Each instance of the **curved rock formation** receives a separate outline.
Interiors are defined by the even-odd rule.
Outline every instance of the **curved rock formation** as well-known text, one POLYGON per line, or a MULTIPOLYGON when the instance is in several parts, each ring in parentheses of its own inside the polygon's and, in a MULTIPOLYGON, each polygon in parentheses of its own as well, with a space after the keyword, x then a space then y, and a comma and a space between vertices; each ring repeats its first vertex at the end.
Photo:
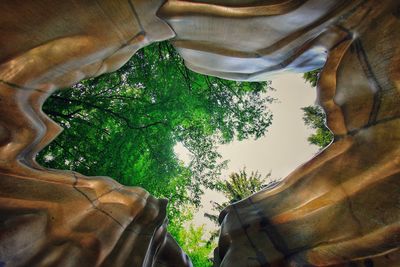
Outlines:
POLYGON ((155 13, 162 1, 66 1, 62 0, 24 1, 7 0, 1 2, 0 31, 0 200, 0 266, 168 266, 191 266, 191 262, 166 232, 166 200, 155 199, 142 189, 124 187, 109 178, 101 177, 86 177, 72 171, 47 170, 38 165, 34 160, 37 153, 57 136, 61 129, 42 112, 41 107, 46 98, 56 89, 72 85, 82 79, 118 69, 140 48, 152 42, 167 39, 174 36, 168 25, 156 17, 155 13))
POLYGON ((177 35, 172 41, 185 60, 188 67, 196 71, 229 79, 248 80, 264 80, 268 75, 285 70, 303 71, 320 67, 326 61, 318 85, 318 101, 327 114, 327 124, 335 136, 335 141, 325 150, 295 171, 274 189, 260 192, 227 208, 220 216, 222 227, 218 248, 215 255, 221 266, 400 266, 400 86, 399 82, 400 32, 400 3, 396 1, 242 1, 238 4, 227 1, 168 1, 158 13, 172 26, 177 35))
POLYGON ((60 129, 41 110, 42 103, 57 88, 68 86, 82 79, 118 69, 138 49, 151 42, 173 38, 173 43, 190 68, 199 72, 236 80, 264 80, 271 74, 288 70, 303 72, 324 66, 318 85, 318 101, 327 113, 328 126, 335 135, 335 141, 325 150, 295 171, 274 189, 260 192, 227 208, 221 215, 222 230, 215 258, 218 266, 400 266, 400 47, 400 4, 395 0, 324 1, 320 0, 173 0, 79 1, 43 0, 39 1, 5 0, 2 4, 0 20, 0 164, 0 266, 191 266, 190 261, 166 232, 165 201, 156 199, 140 188, 126 188, 107 178, 88 178, 74 172, 44 169, 34 161, 35 155, 59 133, 60 129))

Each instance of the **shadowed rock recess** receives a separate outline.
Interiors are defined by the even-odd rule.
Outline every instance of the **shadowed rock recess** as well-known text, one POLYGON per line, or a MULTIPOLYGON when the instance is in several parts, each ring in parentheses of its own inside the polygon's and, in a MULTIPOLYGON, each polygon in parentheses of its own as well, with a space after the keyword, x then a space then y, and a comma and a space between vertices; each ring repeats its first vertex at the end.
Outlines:
POLYGON ((58 135, 62 129, 42 112, 41 107, 46 98, 57 89, 69 86, 83 79, 118 69, 140 48, 153 42, 170 39, 191 70, 233 80, 266 80, 270 74, 286 71, 302 72, 323 67, 318 84, 318 101, 327 114, 327 124, 335 136, 334 142, 314 158, 297 169, 275 188, 260 192, 225 209, 220 216, 221 232, 218 247, 215 251, 215 265, 223 267, 268 266, 369 266, 400 267, 400 2, 396 0, 196 0, 119 0, 76 1, 72 0, 2 0, 0 13, 0 266, 160 266, 180 267, 191 266, 190 261, 166 231, 166 201, 157 199, 141 188, 125 187, 107 177, 87 177, 72 171, 45 169, 35 162, 35 155, 58 135))

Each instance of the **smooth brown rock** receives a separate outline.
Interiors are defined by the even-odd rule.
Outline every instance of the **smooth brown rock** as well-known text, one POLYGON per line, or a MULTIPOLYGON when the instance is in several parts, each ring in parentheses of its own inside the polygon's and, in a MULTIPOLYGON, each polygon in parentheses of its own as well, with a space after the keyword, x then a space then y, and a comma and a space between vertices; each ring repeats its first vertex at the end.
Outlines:
POLYGON ((0 23, 0 188, 0 266, 86 266, 191 266, 191 262, 166 232, 166 200, 155 199, 142 189, 124 187, 107 177, 86 177, 72 171, 46 170, 33 161, 37 153, 57 136, 61 129, 42 112, 41 107, 46 98, 57 88, 69 86, 83 79, 118 69, 140 48, 152 42, 172 38, 174 34, 167 24, 154 15, 163 1, 71 1, 57 0, 23 1, 9 0, 1 2, 0 23))
POLYGON ((216 265, 225 267, 246 266, 400 266, 400 45, 400 3, 396 0, 334 0, 207 0, 189 1, 179 0, 85 1, 37 0, 31 1, 5 0, 1 2, 0 21, 0 265, 19 266, 192 266, 186 256, 166 232, 165 201, 152 198, 144 189, 123 187, 109 178, 84 176, 72 171, 46 170, 34 161, 36 154, 62 130, 41 111, 42 102, 55 90, 120 67, 140 48, 152 42, 171 38, 188 67, 196 71, 229 79, 246 80, 265 80, 272 74, 284 71, 306 71, 324 66, 318 85, 318 101, 327 113, 327 122, 336 140, 325 150, 296 170, 277 187, 256 194, 227 208, 221 215, 222 229, 218 248, 215 253, 216 265))
POLYGON ((400 88, 399 84, 400 26, 398 1, 243 1, 239 3, 228 1, 168 1, 158 13, 172 26, 177 35, 172 41, 184 58, 188 67, 196 71, 229 79, 248 80, 264 80, 271 74, 285 70, 303 71, 322 66, 327 57, 318 85, 318 101, 327 113, 327 123, 335 136, 335 141, 321 153, 295 171, 274 189, 260 192, 227 208, 221 215, 222 229, 218 248, 215 254, 219 266, 400 266, 400 88))
POLYGON ((240 5, 226 5, 227 1, 221 1, 216 4, 205 4, 199 1, 170 1, 162 7, 160 14, 172 25, 177 35, 172 41, 186 61, 187 66, 196 71, 230 79, 249 80, 263 80, 271 74, 285 70, 303 71, 309 68, 319 67, 327 59, 318 83, 318 101, 327 114, 327 123, 335 136, 335 141, 317 156, 296 170, 276 188, 260 192, 227 208, 220 216, 222 227, 218 249, 215 254, 219 266, 400 266, 400 89, 399 85, 400 5, 399 1, 273 1, 274 12, 273 16, 264 16, 260 10, 268 12, 269 0, 240 5))

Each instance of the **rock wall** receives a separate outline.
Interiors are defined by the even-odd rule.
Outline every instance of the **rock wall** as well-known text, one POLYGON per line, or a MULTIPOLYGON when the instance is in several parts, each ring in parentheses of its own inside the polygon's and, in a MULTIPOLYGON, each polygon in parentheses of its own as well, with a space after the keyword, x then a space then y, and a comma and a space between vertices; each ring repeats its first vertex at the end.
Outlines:
POLYGON ((227 208, 220 216, 222 225, 219 245, 215 252, 216 266, 400 266, 400 104, 400 3, 395 0, 324 1, 320 0, 169 0, 113 0, 85 1, 45 0, 37 1, 3 0, 0 15, 0 266, 191 266, 190 261, 166 231, 165 200, 155 199, 142 189, 125 187, 106 177, 86 177, 72 171, 48 170, 34 162, 36 154, 59 134, 61 129, 42 112, 41 107, 46 98, 57 89, 72 85, 82 79, 118 69, 140 48, 155 41, 170 39, 189 67, 198 72, 236 80, 266 80, 271 74, 287 71, 302 72, 323 67, 318 86, 318 101, 327 114, 327 123, 335 136, 334 142, 314 158, 296 170, 277 187, 256 194, 227 208))
POLYGON ((158 200, 142 189, 125 187, 106 177, 86 177, 76 172, 44 169, 35 162, 35 155, 59 134, 61 129, 42 112, 41 107, 46 98, 58 88, 69 86, 85 78, 95 76, 118 69, 140 48, 152 42, 172 38, 174 34, 167 24, 156 17, 155 13, 163 2, 159 1, 68 1, 61 0, 24 1, 9 0, 1 2, 0 29, 0 211, 0 266, 148 266, 191 266, 190 261, 166 231, 166 200, 158 200))

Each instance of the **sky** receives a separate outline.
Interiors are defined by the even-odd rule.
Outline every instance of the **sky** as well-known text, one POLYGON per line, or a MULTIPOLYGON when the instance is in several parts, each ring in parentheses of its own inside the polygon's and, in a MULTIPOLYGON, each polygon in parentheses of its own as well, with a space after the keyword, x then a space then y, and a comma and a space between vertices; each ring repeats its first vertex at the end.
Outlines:
MULTIPOLYGON (((318 147, 308 143, 307 138, 313 131, 306 127, 302 119, 303 113, 300 108, 315 104, 316 94, 316 90, 303 80, 302 74, 286 73, 271 78, 272 86, 275 90, 268 93, 268 95, 278 99, 276 103, 271 104, 269 108, 273 115, 273 119, 272 123, 264 137, 254 140, 235 141, 229 144, 219 146, 219 151, 222 156, 222 160, 229 160, 228 167, 222 174, 222 178, 226 178, 231 172, 237 172, 245 166, 248 172, 257 171, 264 176, 271 171, 271 179, 282 179, 301 165, 313 157, 318 152, 318 147)), ((210 200, 222 203, 225 199, 220 193, 206 190, 202 198, 202 206, 195 214, 192 223, 197 226, 204 225, 207 230, 218 229, 212 222, 204 217, 204 212, 212 212, 210 200)), ((179 158, 188 163, 189 157, 185 148, 179 145, 175 150, 179 158)))

